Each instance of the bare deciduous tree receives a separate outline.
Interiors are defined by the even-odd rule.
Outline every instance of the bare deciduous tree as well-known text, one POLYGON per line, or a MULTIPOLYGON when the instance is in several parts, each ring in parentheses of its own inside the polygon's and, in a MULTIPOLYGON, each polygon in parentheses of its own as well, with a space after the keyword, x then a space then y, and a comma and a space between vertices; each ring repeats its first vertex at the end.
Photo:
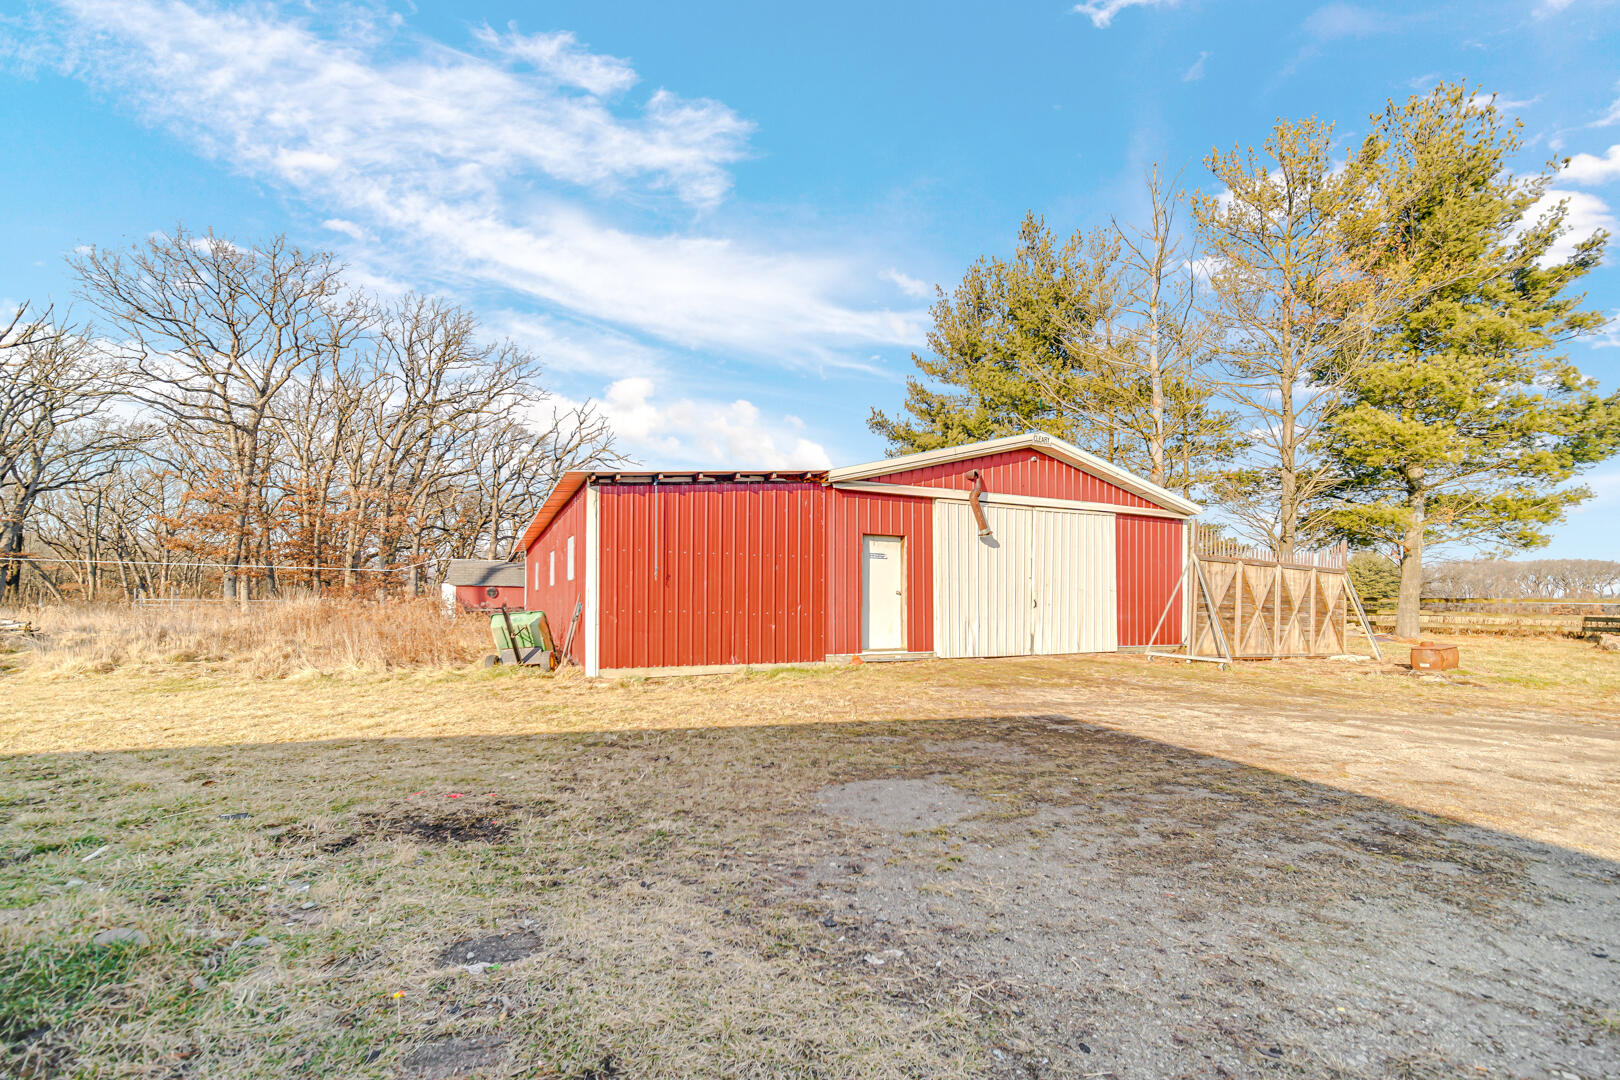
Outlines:
POLYGON ((104 416, 107 403, 120 392, 123 380, 117 366, 98 349, 83 327, 52 325, 47 314, 28 323, 19 334, 20 314, 12 321, 0 350, 0 602, 17 591, 21 582, 26 529, 39 501, 54 492, 92 482, 113 469, 117 452, 140 440, 140 427, 104 416))
POLYGON ((1318 439, 1373 345, 1375 333, 1390 309, 1389 280, 1366 271, 1380 253, 1369 251, 1362 228, 1368 181, 1353 161, 1337 168, 1330 155, 1331 126, 1308 120, 1296 123, 1279 121, 1261 151, 1213 152, 1206 162, 1224 191, 1195 198, 1192 209, 1202 229, 1213 303, 1208 308, 1217 337, 1214 347, 1225 370, 1224 391, 1242 410, 1253 450, 1249 467, 1234 473, 1219 494, 1244 530, 1287 558, 1320 527, 1321 500, 1336 478, 1318 445, 1318 439))
POLYGON ((121 332, 128 361, 139 376, 134 396, 168 423, 191 454, 193 468, 205 472, 210 458, 217 463, 229 520, 223 551, 225 597, 248 599, 248 580, 242 572, 252 553, 255 524, 261 523, 267 473, 266 439, 277 395, 314 361, 333 324, 359 318, 359 309, 344 297, 337 264, 326 254, 305 254, 281 237, 244 248, 211 233, 196 237, 182 228, 167 236, 153 236, 124 254, 94 247, 71 260, 84 294, 121 332))
POLYGON ((1430 567, 1422 591, 1428 596, 1467 598, 1486 598, 1603 599, 1620 595, 1620 561, 1593 559, 1533 559, 1529 560, 1476 559, 1447 561, 1430 567))
POLYGON ((297 590, 419 591, 423 577, 457 555, 505 552, 562 469, 619 462, 607 425, 591 404, 545 412, 539 360, 513 343, 483 340, 469 311, 416 295, 383 308, 346 287, 330 255, 303 253, 281 238, 246 247, 181 230, 118 253, 94 248, 72 260, 83 294, 108 318, 105 341, 18 308, 0 330, 0 589, 16 590, 25 546, 54 558, 52 572, 28 579, 35 595, 97 597, 217 593, 239 600, 297 590))

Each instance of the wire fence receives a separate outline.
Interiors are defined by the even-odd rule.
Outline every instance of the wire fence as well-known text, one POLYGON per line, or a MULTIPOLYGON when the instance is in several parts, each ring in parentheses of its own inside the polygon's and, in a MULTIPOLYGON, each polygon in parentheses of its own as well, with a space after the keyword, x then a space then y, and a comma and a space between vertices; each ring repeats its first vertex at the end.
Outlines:
POLYGON ((272 562, 228 563, 191 558, 79 557, 24 553, 0 556, 0 598, 6 602, 51 601, 122 601, 140 604, 216 603, 252 603, 318 596, 358 598, 413 595, 436 590, 444 567, 439 560, 429 559, 386 566, 272 562))

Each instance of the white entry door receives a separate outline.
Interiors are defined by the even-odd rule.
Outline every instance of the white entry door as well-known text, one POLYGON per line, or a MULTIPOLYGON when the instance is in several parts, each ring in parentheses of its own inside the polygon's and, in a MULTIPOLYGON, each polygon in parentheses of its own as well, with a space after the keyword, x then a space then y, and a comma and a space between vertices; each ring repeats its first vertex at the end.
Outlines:
POLYGON ((868 651, 901 651, 905 649, 904 619, 904 561, 903 538, 892 536, 865 535, 862 544, 862 649, 868 651))
POLYGON ((984 505, 992 536, 980 537, 968 503, 938 498, 934 505, 935 650, 941 657, 973 657, 1111 651, 1117 647, 1117 611, 1113 515, 1073 510, 984 505))

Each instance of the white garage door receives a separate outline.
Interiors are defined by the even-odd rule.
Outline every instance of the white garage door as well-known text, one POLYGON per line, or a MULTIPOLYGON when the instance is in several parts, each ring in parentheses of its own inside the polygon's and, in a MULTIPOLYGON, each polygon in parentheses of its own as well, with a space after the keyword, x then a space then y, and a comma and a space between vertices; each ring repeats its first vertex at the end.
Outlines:
POLYGON ((968 503, 938 498, 934 503, 934 645, 941 657, 971 657, 1111 651, 1117 646, 1117 614, 1113 516, 1107 513, 984 505, 992 536, 981 538, 968 503))

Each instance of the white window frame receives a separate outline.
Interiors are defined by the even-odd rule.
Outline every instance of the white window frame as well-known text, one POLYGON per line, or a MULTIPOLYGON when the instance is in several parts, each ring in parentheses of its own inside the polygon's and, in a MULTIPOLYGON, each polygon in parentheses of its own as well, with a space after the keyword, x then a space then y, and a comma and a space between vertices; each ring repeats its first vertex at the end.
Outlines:
POLYGON ((575 580, 575 537, 570 535, 567 539, 566 550, 566 577, 569 582, 575 580))
POLYGON ((549 554, 549 585, 555 588, 556 580, 556 551, 552 550, 549 554))

